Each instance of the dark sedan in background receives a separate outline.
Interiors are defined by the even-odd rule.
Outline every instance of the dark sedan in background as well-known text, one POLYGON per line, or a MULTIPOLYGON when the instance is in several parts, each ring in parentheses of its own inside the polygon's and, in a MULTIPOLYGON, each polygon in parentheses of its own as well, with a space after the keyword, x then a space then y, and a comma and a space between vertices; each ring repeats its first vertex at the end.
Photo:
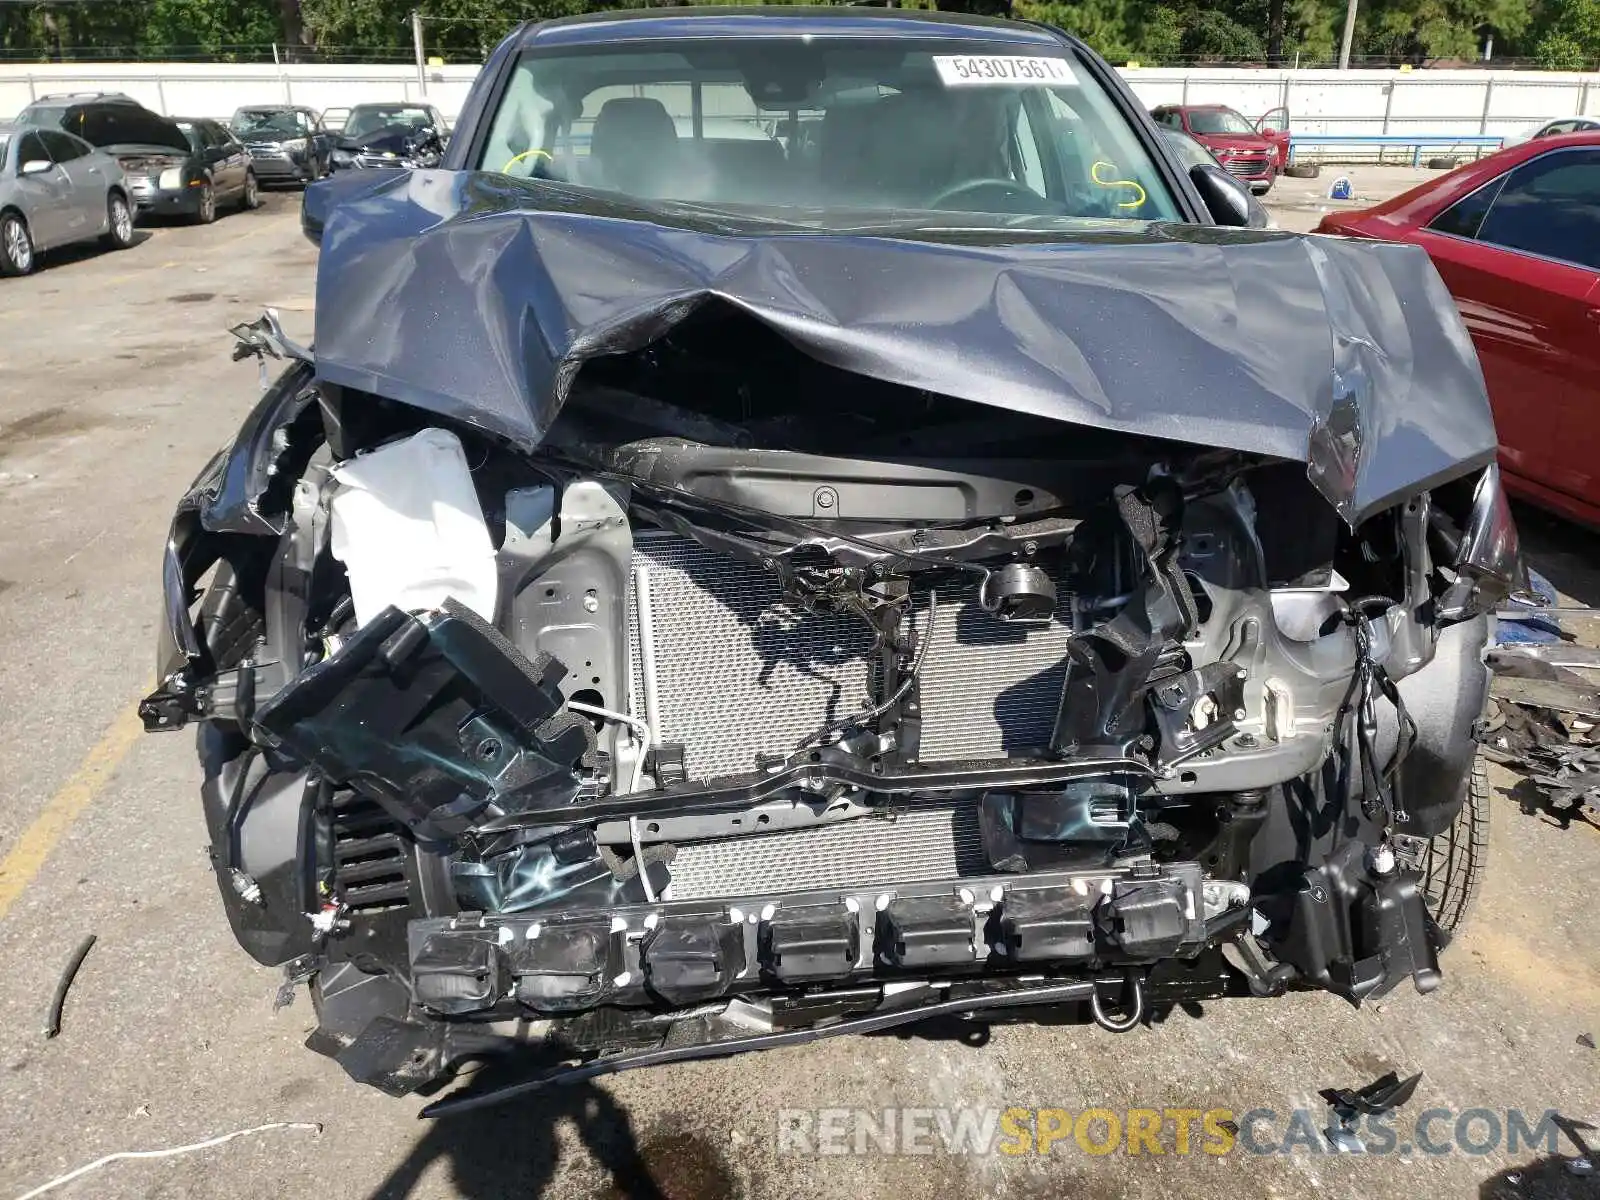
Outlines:
POLYGON ((447 136, 446 122, 438 109, 428 104, 406 103, 375 103, 353 106, 335 145, 331 165, 334 170, 436 167, 441 160, 447 136))
POLYGON ((229 124, 231 131, 246 146, 258 179, 264 183, 287 182, 309 183, 329 173, 332 141, 315 110, 301 106, 276 105, 243 107, 236 110, 229 124))
POLYGON ((181 117, 174 119, 189 145, 190 155, 182 165, 163 172, 149 206, 151 211, 189 215, 200 224, 215 220, 219 203, 231 203, 243 210, 260 206, 258 184, 250 156, 243 145, 219 122, 210 119, 181 117))
POLYGON ((1477 350, 1495 413, 1503 478, 1509 491, 1569 518, 1600 528, 1600 132, 1535 139, 1473 162, 1367 210, 1328 214, 1318 232, 1413 243, 1426 249, 1457 303, 1477 350))

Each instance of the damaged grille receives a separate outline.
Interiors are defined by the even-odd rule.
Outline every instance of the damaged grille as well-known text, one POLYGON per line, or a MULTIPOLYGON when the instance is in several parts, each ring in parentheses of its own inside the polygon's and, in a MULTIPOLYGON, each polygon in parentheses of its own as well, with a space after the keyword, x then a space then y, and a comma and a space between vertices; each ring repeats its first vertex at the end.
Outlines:
POLYGON ((670 868, 673 900, 783 891, 863 889, 984 874, 990 870, 982 848, 976 803, 969 802, 919 804, 893 814, 856 818, 811 828, 679 846, 670 868))
MULTIPOLYGON (((870 629, 858 618, 807 613, 785 602, 772 574, 676 535, 641 531, 636 534, 629 602, 632 711, 653 718, 659 741, 684 744, 686 769, 692 779, 754 770, 758 753, 784 754, 826 721, 848 715, 867 704, 873 672, 870 629), (645 617, 653 653, 647 665, 642 648, 645 617), (649 603, 641 607, 638 583, 645 576, 649 603), (655 703, 647 701, 652 678, 655 703)), ((932 644, 925 662, 922 687, 923 722, 919 757, 926 762, 1004 756, 1044 745, 1052 730, 1064 672, 1065 647, 1074 630, 1071 596, 1059 579, 1057 612, 1051 623, 1002 623, 979 606, 976 583, 941 591, 932 644)), ((912 627, 926 629, 927 597, 917 597, 912 627)))
POLYGON ((396 820, 375 802, 352 797, 335 809, 332 820, 334 875, 336 889, 349 911, 372 912, 408 907, 410 887, 406 869, 408 851, 396 820))

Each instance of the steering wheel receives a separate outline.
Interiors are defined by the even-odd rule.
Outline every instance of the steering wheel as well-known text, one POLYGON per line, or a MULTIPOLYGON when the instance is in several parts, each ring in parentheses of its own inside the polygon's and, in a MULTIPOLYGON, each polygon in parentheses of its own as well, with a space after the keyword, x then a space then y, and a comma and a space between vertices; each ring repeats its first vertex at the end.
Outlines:
POLYGON ((1055 210, 1050 201, 1015 180, 992 177, 981 177, 960 182, 945 188, 925 202, 925 207, 933 209, 945 208, 954 200, 970 193, 980 194, 986 191, 994 193, 1007 199, 1024 201, 1028 207, 1020 208, 1013 206, 982 210, 990 211, 1032 214, 1047 214, 1055 210))

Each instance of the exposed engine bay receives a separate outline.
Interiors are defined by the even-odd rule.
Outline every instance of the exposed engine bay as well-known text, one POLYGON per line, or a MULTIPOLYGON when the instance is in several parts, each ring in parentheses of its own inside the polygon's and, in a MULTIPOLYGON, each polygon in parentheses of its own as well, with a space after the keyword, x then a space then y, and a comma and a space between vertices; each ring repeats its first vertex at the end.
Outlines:
MULTIPOLYGON (((536 1040, 569 1061, 538 1083, 959 1013, 1076 1002, 1116 1031, 1183 1000, 1315 985, 1359 1003, 1408 979, 1430 990, 1446 933, 1423 885, 1429 839, 1452 825, 1473 782, 1472 726, 1485 697, 1484 614, 1504 591, 1516 545, 1492 465, 1348 525, 1315 491, 1302 464, 989 412, 937 396, 876 395, 868 421, 857 389, 814 404, 811 419, 731 422, 705 376, 696 409, 670 400, 672 340, 583 375, 541 449, 531 453, 411 407, 315 381, 309 362, 291 365, 181 506, 167 560, 169 635, 162 684, 141 708, 152 730, 198 721, 213 857, 236 936, 255 957, 313 985, 322 1026, 311 1040, 358 1078, 403 1093, 496 1049, 536 1040), (654 367, 655 396, 638 391, 635 373, 654 367)), ((244 343, 283 346, 265 322, 244 343)))
MULTIPOLYGON (((320 245, 315 352, 291 343, 272 317, 234 330, 240 355, 288 365, 179 504, 166 553, 158 685, 141 707, 150 730, 197 725, 213 861, 234 935, 255 958, 310 986, 319 1021, 310 1045, 391 1093, 438 1086, 468 1063, 511 1051, 537 1052, 523 1090, 619 1070, 958 1016, 1077 1009, 1109 1031, 1128 1030, 1190 1000, 1318 986, 1356 1004, 1409 981, 1427 991, 1472 889, 1471 824, 1485 800, 1472 732, 1485 703, 1487 621, 1521 571, 1480 370, 1444 286, 1416 248, 1152 222, 951 230, 938 215, 824 231, 739 211, 632 200, 473 171, 417 171, 316 185, 305 196, 304 228, 320 245)), ((455 1111, 511 1095, 467 1091, 426 1111, 455 1111)))

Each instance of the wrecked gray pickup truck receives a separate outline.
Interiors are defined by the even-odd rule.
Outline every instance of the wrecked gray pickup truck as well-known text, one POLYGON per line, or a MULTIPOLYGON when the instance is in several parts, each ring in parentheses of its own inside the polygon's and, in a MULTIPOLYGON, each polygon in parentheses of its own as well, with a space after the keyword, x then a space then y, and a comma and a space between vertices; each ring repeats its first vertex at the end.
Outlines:
MULTIPOLYGON (((436 1086, 464 1062, 533 1044, 546 1064, 516 1088, 961 1014, 981 1019, 1062 1005, 1120 1031, 1189 1000, 1318 986, 1355 1003, 1408 981, 1427 991, 1480 868, 1482 803, 1471 729, 1484 704, 1486 618, 1519 572, 1482 379, 1454 305, 1417 249, 1224 227, 1109 69, 1071 39, 1040 27, 888 11, 717 15, 677 11, 554 22, 515 33, 484 70, 441 169, 317 185, 306 198, 305 229, 321 243, 314 352, 290 345, 270 322, 242 332, 247 349, 292 361, 179 505, 166 555, 159 684, 141 709, 151 730, 198 724, 203 802, 226 913, 248 953, 310 983, 320 1022, 311 1045, 392 1092, 436 1086), (952 123, 1000 130, 1031 114, 1039 146, 956 163, 946 155, 952 123), (781 203, 741 191, 735 164, 762 155, 790 171, 781 203), (705 113, 753 112, 738 138, 705 113)), ((431 1111, 498 1099, 469 1092, 431 1111)))

